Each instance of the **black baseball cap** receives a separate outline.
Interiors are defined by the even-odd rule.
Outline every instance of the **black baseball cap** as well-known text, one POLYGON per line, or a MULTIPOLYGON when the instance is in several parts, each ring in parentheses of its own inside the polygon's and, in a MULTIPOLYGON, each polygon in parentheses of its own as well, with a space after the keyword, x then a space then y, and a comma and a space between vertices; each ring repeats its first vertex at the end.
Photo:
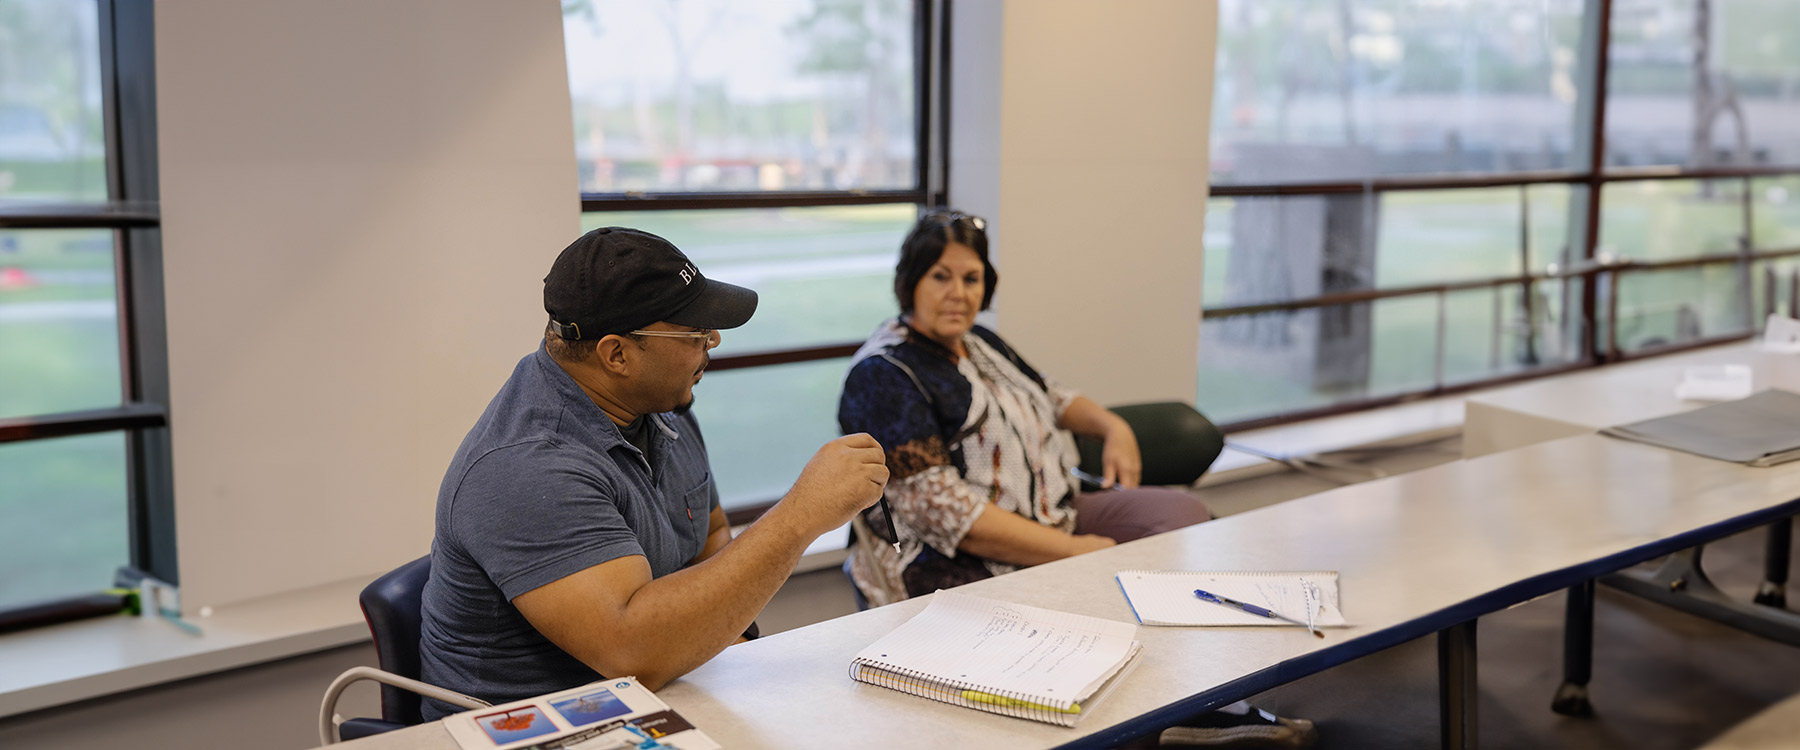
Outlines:
POLYGON ((704 329, 730 329, 748 322, 757 305, 757 294, 749 289, 705 278, 688 258, 666 239, 640 230, 621 227, 603 227, 584 234, 561 252, 544 280, 544 303, 553 330, 564 340, 596 340, 604 336, 636 330, 660 321, 704 329))

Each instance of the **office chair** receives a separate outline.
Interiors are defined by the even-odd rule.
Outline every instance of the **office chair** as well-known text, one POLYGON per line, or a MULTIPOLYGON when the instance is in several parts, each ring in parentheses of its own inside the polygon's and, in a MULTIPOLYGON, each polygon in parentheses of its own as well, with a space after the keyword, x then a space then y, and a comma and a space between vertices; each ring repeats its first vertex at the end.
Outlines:
MULTIPOLYGON (((1147 486, 1173 485, 1192 486, 1219 456, 1226 444, 1223 433, 1190 405, 1180 402, 1156 402, 1113 407, 1109 409, 1125 420, 1134 432, 1140 449, 1142 468, 1140 483, 1147 486)), ((1078 435, 1077 444, 1080 455, 1080 468, 1085 472, 1098 476, 1103 474, 1101 440, 1078 435)), ((1090 491, 1098 488, 1084 483, 1083 490, 1090 491)))
POLYGON ((329 687, 320 710, 320 737, 322 745, 364 737, 422 723, 421 696, 428 696, 465 709, 488 707, 486 702, 419 681, 421 662, 419 648, 422 614, 422 592, 431 570, 429 555, 403 565, 371 582, 359 595, 359 603, 370 628, 381 669, 354 667, 340 675, 329 687), (365 679, 381 682, 382 718, 340 719, 335 712, 338 697, 349 684, 365 679))

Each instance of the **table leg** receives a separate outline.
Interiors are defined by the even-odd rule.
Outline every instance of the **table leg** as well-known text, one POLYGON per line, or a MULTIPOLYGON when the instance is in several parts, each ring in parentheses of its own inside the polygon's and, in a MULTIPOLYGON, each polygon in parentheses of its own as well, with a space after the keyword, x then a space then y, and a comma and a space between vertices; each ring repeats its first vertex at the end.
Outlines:
POLYGON ((1765 579, 1760 585, 1753 600, 1756 604, 1786 609, 1785 586, 1788 580, 1792 542, 1792 519, 1784 519, 1769 525, 1765 562, 1765 579))
POLYGON ((1472 750, 1476 747, 1477 707, 1478 697, 1476 631, 1477 620, 1470 620, 1438 632, 1438 665, 1439 669, 1441 745, 1446 750, 1472 750))
POLYGON ((1570 716, 1593 716, 1593 711, 1588 695, 1588 684, 1591 678, 1593 656, 1594 618, 1596 589, 1594 581, 1589 580, 1568 589, 1565 625, 1564 650, 1564 680, 1557 690, 1551 707, 1554 712, 1570 716))

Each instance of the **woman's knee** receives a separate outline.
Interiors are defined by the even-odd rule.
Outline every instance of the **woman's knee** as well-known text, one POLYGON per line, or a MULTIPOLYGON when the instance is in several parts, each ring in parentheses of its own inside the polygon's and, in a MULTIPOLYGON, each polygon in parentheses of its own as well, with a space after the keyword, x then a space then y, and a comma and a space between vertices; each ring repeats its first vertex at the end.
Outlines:
POLYGON ((1210 520, 1213 516, 1202 500, 1187 492, 1178 490, 1163 490, 1155 494, 1155 511, 1151 516, 1149 525, 1155 530, 1150 533, 1159 533, 1200 523, 1210 520))
POLYGON ((1094 533, 1110 537, 1123 542, 1188 526, 1209 520, 1211 515, 1204 503, 1190 493, 1176 489, 1156 487, 1123 490, 1105 494, 1103 501, 1082 507, 1078 512, 1077 533, 1094 533))

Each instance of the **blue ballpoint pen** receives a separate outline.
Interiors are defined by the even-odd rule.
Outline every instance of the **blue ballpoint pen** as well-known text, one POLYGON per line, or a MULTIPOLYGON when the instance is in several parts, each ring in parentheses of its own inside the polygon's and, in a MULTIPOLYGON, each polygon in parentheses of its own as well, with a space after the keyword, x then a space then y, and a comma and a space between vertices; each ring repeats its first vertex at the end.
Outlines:
POLYGON ((1201 600, 1238 609, 1253 615, 1278 620, 1305 627, 1316 637, 1323 638, 1323 633, 1310 623, 1282 615, 1266 608, 1196 589, 1194 593, 1201 600))

